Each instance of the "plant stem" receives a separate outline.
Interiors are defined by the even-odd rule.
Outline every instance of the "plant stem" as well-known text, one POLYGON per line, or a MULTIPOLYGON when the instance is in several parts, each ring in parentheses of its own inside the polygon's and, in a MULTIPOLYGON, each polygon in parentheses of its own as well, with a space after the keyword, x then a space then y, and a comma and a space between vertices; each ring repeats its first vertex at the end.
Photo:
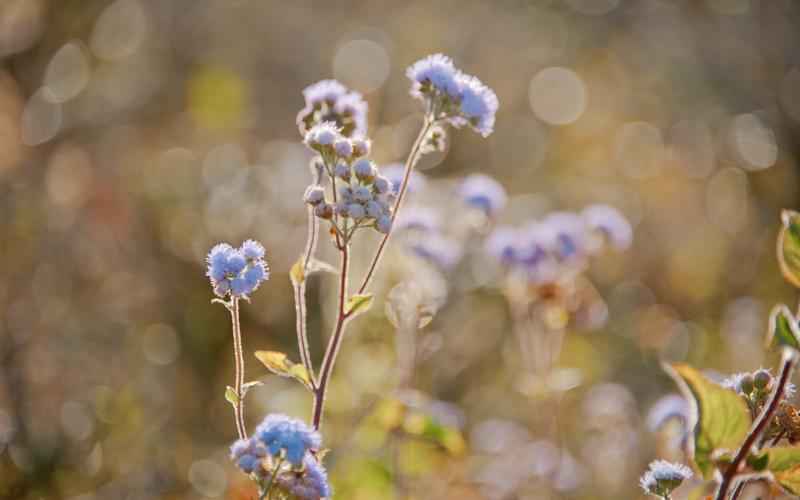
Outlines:
MULTIPOLYGON (((299 282, 291 280, 293 288, 296 313, 296 330, 301 360, 308 373, 313 387, 317 386, 316 382, 307 334, 306 280, 306 276, 317 246, 319 224, 314 212, 314 208, 309 206, 307 210, 307 224, 308 228, 307 237, 303 258, 303 280, 299 282)), ((314 184, 320 184, 320 172, 314 172, 314 184)))
POLYGON ((778 408, 796 363, 797 354, 785 348, 782 357, 780 374, 774 391, 764 409, 754 423, 752 428, 730 464, 725 471, 714 500, 725 500, 729 489, 738 472, 741 465, 745 460, 756 442, 768 427, 778 408))
POLYGON ((341 263, 338 300, 337 320, 331 337, 328 343, 320 371, 319 381, 314 392, 314 402, 312 420, 315 431, 320 429, 327 387, 342 340, 348 317, 345 307, 347 299, 348 289, 349 259, 349 243, 344 241, 340 249, 341 255, 341 263))
POLYGON ((736 500, 742 492, 746 483, 746 481, 742 480, 738 482, 731 495, 731 500, 736 500))
MULTIPOLYGON (((426 114, 423 125, 413 145, 405 164, 404 174, 397 198, 394 205, 391 218, 393 223, 395 221, 407 190, 411 174, 421 155, 421 147, 435 121, 431 116, 426 114)), ((368 286, 375 272, 387 243, 394 229, 390 228, 389 232, 383 237, 379 244, 376 252, 370 264, 367 272, 358 290, 358 294, 363 294, 368 286)))
POLYGON ((244 408, 242 388, 244 381, 244 363, 240 323, 239 310, 239 298, 232 297, 229 311, 230 309, 232 323, 235 366, 235 377, 234 390, 236 394, 236 404, 234 404, 234 413, 238 435, 240 439, 246 439, 247 435, 244 420, 244 408))

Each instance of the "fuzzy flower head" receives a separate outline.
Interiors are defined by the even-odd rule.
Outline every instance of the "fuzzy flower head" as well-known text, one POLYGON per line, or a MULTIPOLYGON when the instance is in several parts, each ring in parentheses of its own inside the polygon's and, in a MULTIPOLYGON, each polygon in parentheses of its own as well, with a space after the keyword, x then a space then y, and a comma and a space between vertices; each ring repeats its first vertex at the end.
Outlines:
POLYGON ((406 74, 413 84, 410 92, 412 96, 425 102, 427 111, 432 114, 434 119, 446 122, 457 128, 468 124, 477 132, 486 137, 492 133, 495 121, 495 115, 499 106, 499 101, 495 93, 477 78, 463 73, 454 66, 450 58, 441 54, 434 54, 418 61, 407 69, 406 74))
POLYGON ((368 106, 360 93, 350 90, 336 80, 323 80, 307 87, 303 92, 305 106, 297 115, 297 124, 300 132, 304 137, 314 126, 327 121, 335 123, 340 128, 342 136, 350 138, 365 135, 367 130, 367 118, 368 106))
POLYGON ((342 140, 341 129, 334 122, 326 121, 315 125, 305 134, 304 142, 309 148, 323 155, 323 157, 327 154, 335 154, 335 144, 342 140))
POLYGON ((504 208, 507 201, 507 197, 506 192, 502 185, 494 179, 484 174, 473 174, 464 179, 459 188, 458 192, 463 201, 468 205, 481 210, 488 216, 492 217, 504 208))
MULTIPOLYGON (((399 193, 405 169, 404 165, 400 163, 392 163, 381 167, 381 174, 390 182, 392 192, 396 195, 399 193)), ((427 182, 426 176, 415 169, 410 173, 406 194, 412 194, 421 191, 425 186, 427 182)))
POLYGON ((607 205, 592 205, 585 208, 582 212, 582 216, 589 227, 593 230, 601 234, 608 243, 615 249, 619 251, 623 251, 630 247, 633 240, 633 231, 629 222, 621 212, 615 208, 607 205))
POLYGON ((252 439, 239 439, 230 447, 230 457, 235 463, 238 468, 247 474, 255 473, 258 474, 263 474, 264 470, 262 466, 262 461, 267 455, 267 450, 260 442, 251 438, 252 439))
POLYGON ((648 470, 640 479, 640 485, 644 491, 648 494, 659 497, 666 498, 679 486, 686 480, 692 477, 692 471, 684 465, 675 463, 668 462, 664 460, 657 460, 650 464, 648 470))
POLYGON ((291 497, 300 500, 319 500, 330 497, 332 493, 325 468, 317 459, 307 454, 302 463, 302 470, 294 471, 287 471, 279 475, 276 479, 275 483, 277 487, 291 497))
POLYGON ((270 455, 277 456, 284 452, 287 461, 296 467, 300 467, 308 451, 319 449, 321 442, 320 435, 301 421, 281 414, 272 414, 267 416, 261 424, 257 427, 254 435, 266 448, 270 455))
POLYGON ((238 250, 226 243, 217 244, 212 248, 207 257, 207 273, 215 294, 220 297, 224 297, 229 294, 233 297, 246 297, 258 288, 263 281, 269 279, 269 269, 265 258, 265 251, 261 244, 253 240, 246 240, 238 250))
POLYGON ((429 233, 415 241, 411 242, 408 247, 412 254, 432 264, 443 271, 449 271, 455 268, 461 260, 463 253, 462 246, 456 241, 450 238, 434 233, 429 233))

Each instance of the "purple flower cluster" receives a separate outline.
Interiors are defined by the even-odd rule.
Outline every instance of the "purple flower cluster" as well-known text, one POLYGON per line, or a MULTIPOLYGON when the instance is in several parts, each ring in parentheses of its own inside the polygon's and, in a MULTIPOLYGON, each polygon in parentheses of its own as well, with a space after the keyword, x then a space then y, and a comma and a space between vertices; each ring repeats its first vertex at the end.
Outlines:
POLYGON ((246 297, 258 288, 261 283, 269 278, 269 269, 265 259, 265 250, 261 244, 253 240, 247 240, 237 249, 226 243, 217 244, 212 248, 207 257, 207 273, 215 294, 220 297, 224 297, 229 294, 233 297, 246 297))
POLYGON ((301 500, 319 500, 322 498, 327 498, 331 496, 331 490, 325 468, 314 458, 308 456, 303 460, 303 471, 292 471, 279 475, 276 479, 276 486, 294 498, 301 500))
POLYGON ((467 124, 485 138, 492 133, 495 121, 495 115, 499 105, 499 101, 494 91, 485 85, 476 77, 465 74, 456 68, 450 58, 441 54, 435 54, 419 60, 407 69, 406 75, 412 82, 411 95, 425 102, 428 110, 436 120, 443 120, 458 128, 467 124))
POLYGON ((305 106, 297 115, 297 124, 300 132, 304 137, 316 125, 326 122, 334 123, 342 135, 349 138, 362 137, 366 134, 368 105, 360 93, 351 90, 335 80, 323 80, 307 87, 303 91, 305 106))
POLYGON ((474 174, 465 178, 459 186, 458 192, 462 200, 468 205, 484 212, 487 216, 492 217, 502 210, 505 206, 507 201, 506 191, 500 183, 494 179, 484 174, 474 174))
POLYGON ((380 174, 377 166, 367 158, 370 148, 369 141, 362 139, 349 139, 341 135, 334 124, 326 122, 315 126, 306 135, 306 145, 320 155, 324 169, 337 187, 335 192, 331 192, 329 200, 324 187, 316 184, 309 186, 304 196, 304 201, 314 207, 314 212, 317 217, 334 221, 341 234, 348 236, 357 229, 370 226, 384 235, 390 231, 392 224, 392 208, 395 198, 390 180, 380 174))
POLYGON ((631 244, 632 230, 628 222, 615 208, 595 204, 579 214, 570 212, 557 212, 550 214, 540 221, 535 221, 520 228, 502 226, 495 229, 486 242, 487 251, 513 272, 522 276, 532 284, 543 285, 570 278, 583 271, 588 264, 588 259, 602 251, 606 243, 619 250, 623 250, 631 244))

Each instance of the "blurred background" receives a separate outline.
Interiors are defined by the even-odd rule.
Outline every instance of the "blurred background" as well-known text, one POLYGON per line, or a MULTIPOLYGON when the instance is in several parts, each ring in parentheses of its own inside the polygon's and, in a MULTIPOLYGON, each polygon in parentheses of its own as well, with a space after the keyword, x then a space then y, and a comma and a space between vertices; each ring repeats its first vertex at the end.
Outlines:
MULTIPOLYGON (((236 431, 224 388, 234 380, 229 314, 212 299, 203 260, 211 244, 254 237, 264 243, 273 276, 242 310, 248 380, 264 381, 247 396, 247 420, 252 429, 268 411, 308 417, 311 400, 300 385, 269 375, 251 354, 256 349, 283 350, 297 360, 289 269, 305 241, 305 210, 300 197, 310 181, 309 159, 294 122, 305 86, 331 76, 366 95, 374 157, 381 165, 404 160, 422 119, 403 72, 410 63, 433 52, 443 52, 495 90, 501 102, 495 133, 486 141, 468 130, 453 132, 448 153, 426 157, 420 167, 429 181, 420 199, 449 214, 447 225, 468 218, 450 195, 458 178, 477 171, 494 176, 507 188, 511 200, 499 222, 516 224, 552 211, 606 202, 622 210, 635 226, 633 248, 595 261, 588 275, 607 305, 598 325, 566 330, 552 391, 529 390, 508 307, 498 289, 495 270, 477 246, 462 242, 458 271, 425 273, 434 281, 433 321, 416 334, 421 353, 398 395, 397 354, 406 346, 384 313, 388 292, 422 266, 396 241, 377 276, 373 310, 352 323, 332 383, 324 430, 328 467, 338 499, 640 499, 637 477, 655 456, 682 460, 673 436, 647 428, 648 413, 655 402, 676 390, 658 361, 684 361, 725 373, 771 365, 761 346, 768 310, 777 300, 793 304, 797 297, 780 276, 773 250, 781 207, 797 207, 800 112, 800 3, 790 0, 506 0, 278 2, 259 0, 0 0, 0 497, 12 499, 254 499, 250 483, 226 458, 236 431)), ((320 359, 336 301, 331 274, 309 281, 309 319, 314 359, 320 359)), ((362 271, 376 238, 365 234, 357 250, 356 269, 362 271)), ((323 238, 319 255, 334 263, 332 246, 323 238)))

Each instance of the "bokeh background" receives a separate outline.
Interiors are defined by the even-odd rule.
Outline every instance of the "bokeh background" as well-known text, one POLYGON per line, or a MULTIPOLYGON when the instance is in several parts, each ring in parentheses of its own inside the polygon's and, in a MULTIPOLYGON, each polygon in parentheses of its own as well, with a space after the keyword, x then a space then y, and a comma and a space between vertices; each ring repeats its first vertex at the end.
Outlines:
MULTIPOLYGON (((250 353, 257 349, 286 350, 294 359, 294 310, 287 272, 305 242, 305 209, 300 198, 311 177, 294 118, 303 104, 301 89, 319 79, 335 77, 367 97, 374 158, 382 164, 403 161, 422 119, 403 72, 410 63, 441 50, 497 91, 501 104, 495 132, 487 141, 466 130, 453 133, 449 152, 424 159, 430 201, 451 214, 449 225, 466 216, 449 194, 458 177, 478 171, 495 176, 512 197, 499 222, 518 223, 554 210, 608 202, 623 211, 635 226, 635 243, 629 251, 595 261, 589 274, 608 307, 604 326, 566 331, 555 398, 525 389, 523 367, 507 306, 492 280, 491 265, 477 248, 467 249, 457 272, 442 275, 434 320, 418 334, 422 349, 406 399, 446 426, 431 435, 385 400, 396 388, 397 333, 383 313, 386 293, 419 264, 395 244, 376 280, 377 302, 370 313, 352 323, 334 378, 324 435, 332 452, 326 460, 339 499, 587 499, 640 498, 636 477, 655 456, 680 459, 672 437, 653 432, 645 425, 651 404, 676 389, 660 368, 660 360, 681 360, 726 373, 771 364, 760 343, 772 303, 797 299, 780 277, 773 251, 781 208, 797 206, 800 110, 800 3, 790 0, 506 0, 277 2, 260 0, 1 0, 0 11, 0 498, 27 499, 254 498, 248 480, 229 464, 226 447, 236 437, 232 413, 222 394, 233 378, 230 324, 225 308, 214 304, 202 261, 211 244, 254 237, 265 244, 273 276, 242 312, 248 377, 265 382, 246 397, 250 428, 270 411, 307 417, 310 397, 294 382, 269 376, 250 353)), ((335 300, 330 274, 309 281, 309 318, 315 359, 319 359, 335 300)), ((356 269, 362 269, 374 239, 366 235, 358 245, 356 269)), ((333 260, 332 248, 323 240, 320 256, 333 260)))

